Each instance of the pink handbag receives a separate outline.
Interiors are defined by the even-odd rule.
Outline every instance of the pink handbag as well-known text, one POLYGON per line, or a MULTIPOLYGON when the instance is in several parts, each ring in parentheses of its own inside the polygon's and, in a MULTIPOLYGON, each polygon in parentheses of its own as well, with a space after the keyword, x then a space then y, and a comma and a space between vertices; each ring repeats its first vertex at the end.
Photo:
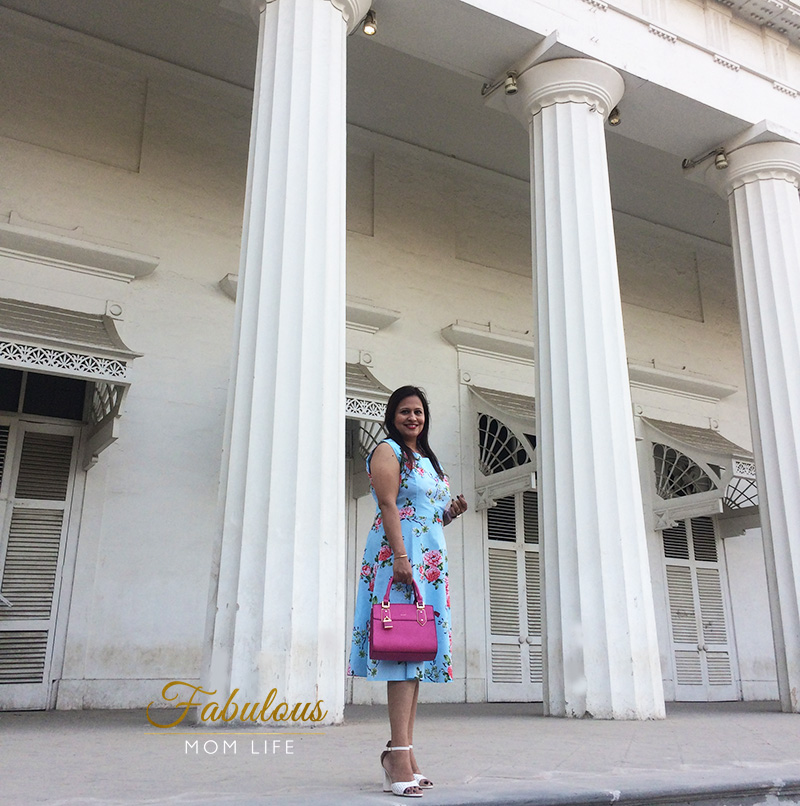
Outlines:
POLYGON ((432 605, 425 605, 416 582, 413 582, 415 597, 415 603, 390 603, 389 598, 393 580, 393 576, 389 581, 383 601, 372 605, 369 644, 369 657, 374 660, 388 660, 414 662, 432 660, 437 656, 437 638, 435 618, 432 605))

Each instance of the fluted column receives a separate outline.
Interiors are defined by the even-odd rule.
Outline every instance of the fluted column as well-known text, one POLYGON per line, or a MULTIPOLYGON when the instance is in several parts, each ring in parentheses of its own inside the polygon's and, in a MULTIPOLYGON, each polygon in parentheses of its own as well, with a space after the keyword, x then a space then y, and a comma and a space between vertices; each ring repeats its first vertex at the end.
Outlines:
POLYGON ((623 79, 611 67, 588 59, 563 59, 538 64, 518 77, 519 92, 508 103, 530 132, 533 253, 540 530, 542 534, 546 656, 545 707, 550 715, 623 719, 662 718, 664 706, 638 468, 636 456, 612 218, 603 121, 623 94, 623 79))
POLYGON ((744 146, 728 154, 729 167, 722 171, 710 166, 705 178, 729 203, 751 425, 759 486, 759 503, 768 578, 781 703, 784 711, 799 712, 800 672, 800 196, 800 144, 769 142, 744 146))
POLYGON ((330 723, 343 717, 345 660, 344 405, 345 249, 345 37, 369 8, 369 0, 275 0, 262 7, 235 331, 234 354, 222 472, 223 523, 218 547, 208 631, 210 652, 204 686, 226 695, 238 687, 237 702, 264 702, 272 688, 288 704, 323 701, 330 723))

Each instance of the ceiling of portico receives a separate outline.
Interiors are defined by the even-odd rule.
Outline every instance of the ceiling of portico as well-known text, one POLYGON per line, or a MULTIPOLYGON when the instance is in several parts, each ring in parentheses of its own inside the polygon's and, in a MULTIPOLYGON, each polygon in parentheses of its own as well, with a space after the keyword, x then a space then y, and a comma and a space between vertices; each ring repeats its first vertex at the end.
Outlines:
MULTIPOLYGON (((501 76, 508 67, 542 40, 542 36, 495 18, 459 0, 373 0, 379 22, 379 35, 368 39, 359 30, 348 39, 348 119, 352 124, 521 179, 528 178, 527 134, 515 119, 487 106, 480 94, 483 83, 501 76)), ((631 75, 626 75, 626 93, 620 106, 623 122, 607 134, 613 204, 618 210, 723 243, 730 239, 726 205, 708 189, 683 177, 681 159, 703 153, 742 130, 747 124, 631 75)), ((252 87, 257 33, 252 21, 241 9, 240 0, 0 0, 1 5, 240 86, 252 87)))

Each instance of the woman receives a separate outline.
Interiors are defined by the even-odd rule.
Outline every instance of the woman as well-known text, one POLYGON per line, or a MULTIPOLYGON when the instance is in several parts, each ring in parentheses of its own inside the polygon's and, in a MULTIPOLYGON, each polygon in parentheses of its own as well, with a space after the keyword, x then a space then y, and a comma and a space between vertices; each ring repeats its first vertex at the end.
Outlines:
POLYGON ((432 782, 421 774, 413 753, 413 733, 420 680, 446 682, 452 680, 450 606, 449 584, 443 526, 466 511, 467 503, 461 495, 451 500, 447 478, 428 442, 430 419, 427 400, 422 390, 413 386, 403 386, 393 392, 387 404, 384 425, 389 437, 377 446, 367 461, 373 496, 378 506, 374 522, 369 533, 358 586, 350 661, 348 674, 386 681, 391 738, 380 758, 385 777, 384 790, 399 796, 420 797, 423 789, 433 787, 432 782), (370 659, 369 654, 369 626, 371 606, 383 596, 390 578, 394 579, 390 601, 411 601, 414 595, 412 581, 416 580, 426 604, 432 605, 436 615, 438 651, 435 660, 416 663, 370 659))

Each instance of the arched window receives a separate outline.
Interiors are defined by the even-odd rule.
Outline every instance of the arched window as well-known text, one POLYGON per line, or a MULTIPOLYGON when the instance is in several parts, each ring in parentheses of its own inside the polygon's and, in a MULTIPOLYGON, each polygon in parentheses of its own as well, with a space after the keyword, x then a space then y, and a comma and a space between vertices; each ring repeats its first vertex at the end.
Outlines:
POLYGON ((530 463, 531 459, 525 445, 510 429, 499 420, 489 414, 479 413, 478 418, 478 428, 479 470, 485 476, 491 476, 499 472, 512 469, 530 463))

